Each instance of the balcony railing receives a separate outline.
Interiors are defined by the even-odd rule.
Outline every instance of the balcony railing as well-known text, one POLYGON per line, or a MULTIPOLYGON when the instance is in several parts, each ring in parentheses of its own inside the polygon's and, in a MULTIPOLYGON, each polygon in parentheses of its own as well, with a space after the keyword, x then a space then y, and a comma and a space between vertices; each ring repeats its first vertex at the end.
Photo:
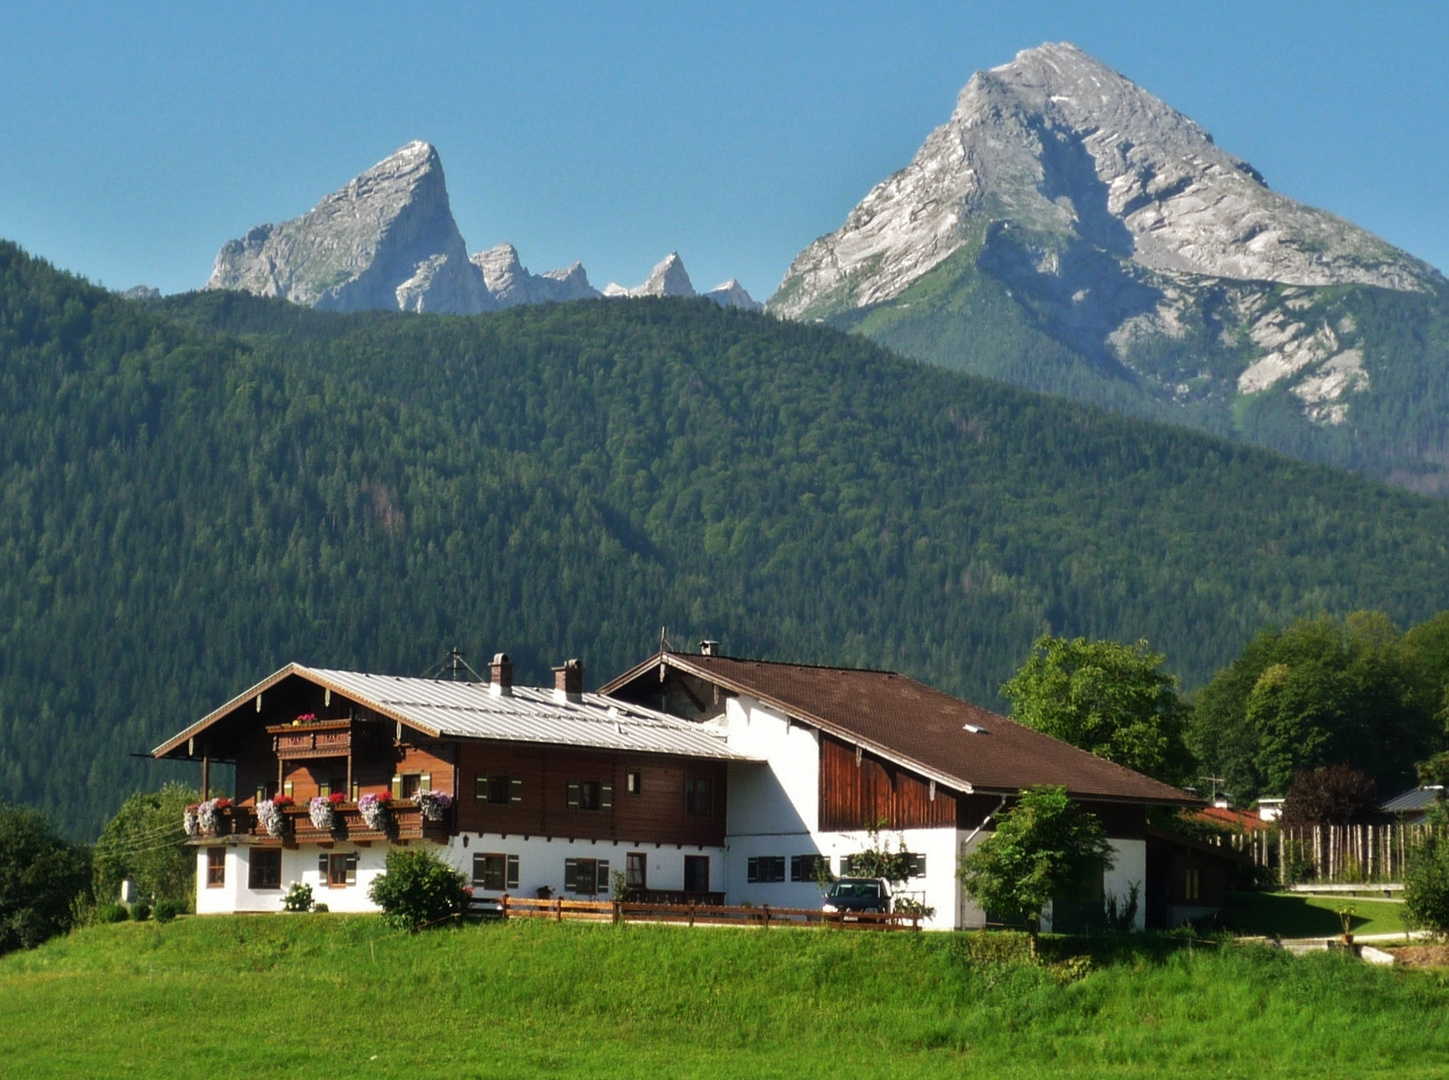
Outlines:
POLYGON ((272 736, 273 750, 280 759, 287 760, 324 757, 340 757, 348 755, 354 747, 355 722, 347 719, 337 719, 295 724, 267 726, 267 731, 272 736))
POLYGON ((343 803, 333 810, 334 825, 329 831, 313 826, 307 807, 288 807, 283 810, 285 826, 282 837, 271 836, 258 820, 254 809, 244 806, 234 806, 219 810, 217 828, 211 832, 203 830, 189 839, 192 844, 203 844, 216 839, 232 838, 262 844, 313 844, 340 841, 365 842, 397 840, 426 840, 444 842, 451 832, 453 809, 443 810, 441 820, 428 820, 417 805, 399 801, 388 810, 388 828, 379 830, 370 827, 354 803, 343 803))

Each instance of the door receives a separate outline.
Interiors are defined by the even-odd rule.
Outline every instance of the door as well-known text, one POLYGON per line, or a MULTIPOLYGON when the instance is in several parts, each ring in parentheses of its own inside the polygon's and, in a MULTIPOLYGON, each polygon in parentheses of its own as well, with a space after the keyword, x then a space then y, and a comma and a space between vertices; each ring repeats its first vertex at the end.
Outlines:
POLYGON ((688 893, 709 893, 709 868, 710 860, 708 856, 685 856, 684 867, 684 891, 688 893))

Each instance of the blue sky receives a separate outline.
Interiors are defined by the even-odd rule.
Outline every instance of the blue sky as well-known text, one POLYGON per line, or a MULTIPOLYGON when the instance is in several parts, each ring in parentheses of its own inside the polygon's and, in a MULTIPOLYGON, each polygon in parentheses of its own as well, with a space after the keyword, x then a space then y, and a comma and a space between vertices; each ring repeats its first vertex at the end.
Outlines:
POLYGON ((202 285, 219 245, 256 224, 292 217, 413 137, 433 141, 442 155, 456 218, 471 252, 509 239, 536 273, 582 259, 595 283, 637 284, 662 255, 677 248, 700 289, 735 275, 759 298, 768 297, 798 249, 836 226, 872 185, 906 164, 929 131, 945 120, 970 74, 1047 40, 1070 40, 1202 123, 1223 147, 1251 161, 1277 190, 1350 219, 1443 269, 1449 265, 1449 63, 1449 5, 1076 3, 760 4, 166 4, 89 5, 8 1, 0 47, 0 236, 112 288, 147 282, 170 292, 202 285))

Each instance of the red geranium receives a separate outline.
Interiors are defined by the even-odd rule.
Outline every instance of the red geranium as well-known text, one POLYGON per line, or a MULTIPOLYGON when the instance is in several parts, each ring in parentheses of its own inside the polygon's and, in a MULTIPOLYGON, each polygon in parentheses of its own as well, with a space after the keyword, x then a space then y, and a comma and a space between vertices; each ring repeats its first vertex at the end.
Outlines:
POLYGON ((393 800, 393 798, 390 790, 386 790, 386 789, 377 794, 376 801, 383 804, 390 804, 393 800))
POLYGON ((337 807, 346 801, 346 797, 343 793, 335 792, 327 796, 327 800, 333 807, 337 807))
POLYGON ((214 800, 217 809, 224 809, 229 808, 232 804, 230 799, 226 797, 220 797, 214 800))
POLYGON ((283 794, 275 796, 272 800, 273 805, 280 807, 289 807, 296 804, 292 796, 283 794))

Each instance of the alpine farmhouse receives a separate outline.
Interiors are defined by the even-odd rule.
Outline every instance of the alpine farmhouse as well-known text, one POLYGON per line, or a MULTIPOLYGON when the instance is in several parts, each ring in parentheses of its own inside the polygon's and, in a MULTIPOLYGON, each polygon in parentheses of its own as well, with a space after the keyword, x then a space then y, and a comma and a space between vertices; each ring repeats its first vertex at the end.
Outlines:
POLYGON ((929 928, 983 927, 989 917, 963 893, 956 876, 960 858, 990 834, 993 818, 1029 785, 1058 784, 1102 821, 1116 857, 1087 906, 1055 905, 1054 926, 1070 930, 1113 895, 1122 909, 1136 886, 1136 926, 1164 926, 1209 914, 1224 903, 1229 866, 1221 855, 1150 828, 1148 808, 1197 805, 1191 796, 893 672, 798 665, 727 657, 707 641, 698 654, 664 650, 588 694, 577 660, 556 668, 554 688, 514 687, 508 655, 495 656, 488 683, 397 677, 287 665, 154 749, 154 757, 201 762, 204 803, 186 824, 197 853, 197 913, 277 911, 290 883, 305 882, 332 911, 374 911, 367 889, 394 845, 428 844, 470 879, 477 898, 557 893, 608 898, 614 871, 622 871, 631 896, 661 901, 819 907, 819 865, 844 876, 875 825, 884 840, 902 839, 913 857, 913 877, 899 890, 935 909, 929 928), (234 765, 235 791, 217 799, 209 789, 213 764, 234 765))

